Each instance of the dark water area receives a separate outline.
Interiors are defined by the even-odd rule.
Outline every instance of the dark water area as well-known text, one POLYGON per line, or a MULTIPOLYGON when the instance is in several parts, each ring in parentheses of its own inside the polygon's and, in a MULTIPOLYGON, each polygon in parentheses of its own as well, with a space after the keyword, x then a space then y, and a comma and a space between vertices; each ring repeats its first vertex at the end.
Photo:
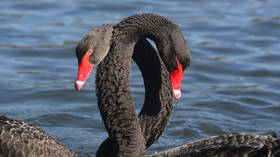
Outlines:
MULTIPOLYGON (((56 138, 65 145, 84 156, 94 156, 97 149, 103 140, 108 136, 101 119, 97 105, 95 93, 94 72, 81 92, 75 91, 73 86, 77 75, 77 61, 75 55, 75 45, 91 28, 107 23, 116 23, 126 17, 136 13, 149 12, 163 15, 179 25, 192 53, 192 62, 183 80, 182 90, 183 94, 181 99, 174 104, 175 108, 172 120, 159 140, 148 149, 147 153, 149 154, 193 141, 205 137, 226 133, 237 132, 255 134, 265 134, 273 130, 280 134, 280 18, 280 5, 279 0, 232 0, 224 1, 220 0, 206 1, 201 0, 191 1, 173 0, 175 1, 159 0, 152 1, 144 0, 122 0, 114 2, 105 1, 69 0, 56 1, 52 0, 0 0, 0 114, 25 121, 41 128, 56 138)), ((144 93, 143 82, 137 66, 133 65, 131 71, 131 82, 134 99, 139 111, 144 99, 144 93)))

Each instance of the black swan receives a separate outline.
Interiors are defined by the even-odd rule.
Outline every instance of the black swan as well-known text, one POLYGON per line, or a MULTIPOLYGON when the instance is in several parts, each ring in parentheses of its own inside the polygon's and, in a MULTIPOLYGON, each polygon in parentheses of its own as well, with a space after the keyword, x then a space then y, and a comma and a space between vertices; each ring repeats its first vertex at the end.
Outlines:
MULTIPOLYGON (((161 57, 169 72, 171 72, 177 67, 176 62, 181 63, 183 67, 181 71, 187 67, 189 63, 189 56, 185 42, 177 26, 163 17, 152 14, 139 14, 127 18, 115 25, 110 46, 110 51, 98 68, 96 78, 98 103, 101 114, 112 143, 107 151, 111 152, 105 155, 120 156, 143 156, 145 153, 145 138, 141 132, 141 122, 137 116, 131 96, 129 82, 129 77, 130 61, 133 55, 133 49, 137 41, 149 38, 155 41, 161 57)), ((230 156, 280 156, 280 140, 273 135, 259 135, 237 134, 226 134, 203 139, 149 156, 164 156, 168 157, 179 156, 195 156, 199 157, 204 156, 219 156, 223 157, 230 156)), ((81 84, 84 84, 85 78, 81 84)))

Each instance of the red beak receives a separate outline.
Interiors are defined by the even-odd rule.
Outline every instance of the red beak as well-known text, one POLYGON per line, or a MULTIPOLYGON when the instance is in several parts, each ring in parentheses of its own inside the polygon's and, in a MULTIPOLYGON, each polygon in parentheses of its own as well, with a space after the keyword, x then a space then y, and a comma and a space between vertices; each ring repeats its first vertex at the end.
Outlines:
POLYGON ((89 61, 89 57, 92 53, 93 52, 92 49, 89 49, 85 55, 83 57, 80 63, 79 64, 79 68, 78 72, 77 81, 75 82, 75 86, 76 90, 80 90, 83 86, 87 80, 90 74, 93 69, 93 65, 91 65, 89 61))
POLYGON ((178 100, 181 96, 181 85, 184 73, 182 69, 182 65, 178 62, 178 66, 177 69, 170 73, 171 79, 171 85, 174 97, 178 100))

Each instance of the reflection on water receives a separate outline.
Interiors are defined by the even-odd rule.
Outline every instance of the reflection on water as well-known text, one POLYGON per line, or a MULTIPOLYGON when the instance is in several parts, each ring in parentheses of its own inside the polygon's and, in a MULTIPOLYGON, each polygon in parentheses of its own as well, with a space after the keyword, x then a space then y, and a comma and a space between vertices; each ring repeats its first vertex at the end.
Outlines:
MULTIPOLYGON (((172 119, 163 135, 147 152, 151 153, 163 150, 201 138, 229 132, 242 132, 256 134, 264 134, 274 129, 279 135, 280 92, 279 77, 280 57, 279 53, 280 45, 280 5, 277 0, 237 0, 223 1, 215 0, 210 2, 202 1, 157 1, 138 0, 128 1, 122 0, 117 3, 94 1, 75 1, 65 0, 61 1, 45 0, 6 1, 0 0, 0 7, 0 61, 1 65, 0 76, 1 107, 0 114, 23 120, 36 125, 45 130, 69 147, 85 156, 94 156, 98 147, 107 134, 102 123, 96 102, 94 79, 95 71, 83 90, 79 92, 74 91, 73 84, 76 78, 77 64, 74 51, 76 43, 93 27, 106 23, 115 23, 123 18, 136 13, 147 12, 155 13, 165 16, 179 25, 189 45, 192 55, 192 63, 183 81, 183 97, 175 104, 175 111, 172 119)), ((144 96, 143 82, 140 78, 140 72, 133 65, 131 75, 133 95, 139 112, 144 96)))

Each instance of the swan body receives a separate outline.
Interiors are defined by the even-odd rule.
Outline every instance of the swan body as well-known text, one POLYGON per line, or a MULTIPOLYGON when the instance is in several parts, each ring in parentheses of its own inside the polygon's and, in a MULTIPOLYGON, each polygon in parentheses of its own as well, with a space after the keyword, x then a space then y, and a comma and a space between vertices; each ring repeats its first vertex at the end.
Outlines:
POLYGON ((0 116, 0 157, 40 157, 38 156, 44 157, 48 157, 52 156, 59 157, 66 157, 64 156, 73 157, 77 157, 78 155, 57 141, 51 136, 42 130, 32 125, 26 123, 22 121, 11 119, 9 119, 3 116, 0 116))
POLYGON ((181 146, 175 147, 171 149, 157 153, 158 154, 149 155, 149 157, 280 157, 280 140, 274 135, 254 135, 234 133, 230 133, 198 140, 181 146))

